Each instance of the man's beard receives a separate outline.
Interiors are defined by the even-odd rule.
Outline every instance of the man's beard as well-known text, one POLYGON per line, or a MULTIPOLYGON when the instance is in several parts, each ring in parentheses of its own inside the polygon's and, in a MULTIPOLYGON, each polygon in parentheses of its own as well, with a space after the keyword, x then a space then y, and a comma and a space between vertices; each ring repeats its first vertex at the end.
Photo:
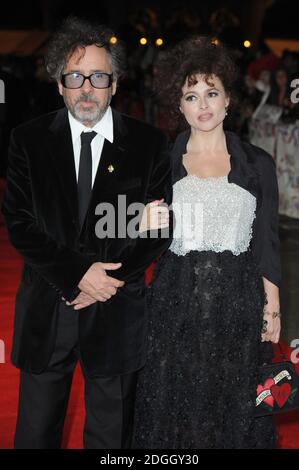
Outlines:
POLYGON ((75 119, 86 125, 94 126, 98 122, 101 120, 110 104, 112 95, 109 96, 105 104, 102 103, 97 99, 88 95, 89 94, 82 93, 75 101, 71 102, 64 98, 65 103, 70 112, 75 119), (88 101, 94 105, 90 108, 83 108, 80 102, 83 101, 88 101))

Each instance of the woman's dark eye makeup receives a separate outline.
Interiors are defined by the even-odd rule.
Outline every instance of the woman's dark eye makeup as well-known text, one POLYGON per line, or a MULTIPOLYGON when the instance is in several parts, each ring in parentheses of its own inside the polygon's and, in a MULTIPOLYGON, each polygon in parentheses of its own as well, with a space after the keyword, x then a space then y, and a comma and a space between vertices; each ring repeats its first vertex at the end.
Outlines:
MULTIPOLYGON (((186 96, 185 95, 185 100, 188 101, 193 101, 193 100, 198 98, 198 96, 194 94, 190 94, 186 96)), ((219 94, 220 93, 216 90, 211 90, 206 94, 210 97, 218 96, 219 94)))

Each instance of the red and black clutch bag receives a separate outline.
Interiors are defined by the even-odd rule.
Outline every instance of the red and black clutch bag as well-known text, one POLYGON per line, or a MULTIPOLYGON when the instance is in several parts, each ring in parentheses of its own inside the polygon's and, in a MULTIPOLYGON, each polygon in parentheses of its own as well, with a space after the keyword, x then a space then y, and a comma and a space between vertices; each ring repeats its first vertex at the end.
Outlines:
POLYGON ((256 417, 264 416, 299 409, 299 376, 293 363, 285 358, 284 354, 280 348, 281 359, 285 359, 280 362, 264 365, 259 368, 259 376, 257 389, 256 406, 256 417))

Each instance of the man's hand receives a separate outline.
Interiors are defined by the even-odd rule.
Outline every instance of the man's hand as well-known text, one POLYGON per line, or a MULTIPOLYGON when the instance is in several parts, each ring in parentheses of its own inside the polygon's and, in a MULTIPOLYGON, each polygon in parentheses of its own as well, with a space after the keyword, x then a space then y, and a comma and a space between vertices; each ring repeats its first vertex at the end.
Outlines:
POLYGON ((121 263, 108 263, 96 262, 90 267, 81 280, 78 286, 82 292, 93 298, 95 301, 99 301, 104 302, 109 299, 116 294, 118 288, 123 286, 124 282, 114 278, 106 274, 106 270, 116 270, 121 267, 121 263))
POLYGON ((66 301, 66 305, 70 306, 74 306, 74 310, 79 310, 83 308, 87 307, 97 302, 98 301, 89 295, 83 292, 79 292, 81 293, 71 302, 66 301))

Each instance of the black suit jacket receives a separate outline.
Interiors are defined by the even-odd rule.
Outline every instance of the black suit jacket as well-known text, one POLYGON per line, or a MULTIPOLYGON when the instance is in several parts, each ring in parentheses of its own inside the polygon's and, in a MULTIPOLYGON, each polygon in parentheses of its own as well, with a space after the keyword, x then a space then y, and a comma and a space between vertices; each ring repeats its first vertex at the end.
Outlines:
POLYGON ((104 303, 99 302, 81 311, 79 315, 79 341, 82 360, 90 375, 110 375, 126 373, 139 369, 145 363, 145 344, 146 312, 144 294, 144 272, 148 265, 169 246, 172 234, 165 238, 165 230, 160 232, 160 238, 108 238, 101 239, 96 236, 95 227, 100 218, 95 212, 96 206, 103 201, 112 204, 118 215, 118 194, 127 195, 127 205, 133 202, 146 203, 154 199, 164 198, 167 203, 171 203, 172 196, 171 169, 167 140, 161 132, 149 125, 113 111, 114 142, 105 141, 85 222, 81 230, 78 222, 77 187, 71 133, 66 108, 17 127, 12 133, 9 154, 9 163, 3 209, 11 242, 24 259, 24 267, 16 301, 13 347, 11 359, 16 366, 27 371, 40 372, 46 367, 54 348, 56 333, 58 306, 62 296, 68 300, 74 299, 78 293, 78 283, 93 262, 122 262, 122 267, 117 271, 111 271, 111 275, 126 282, 110 300, 104 303), (111 164, 114 168, 113 173, 107 170, 111 164))

